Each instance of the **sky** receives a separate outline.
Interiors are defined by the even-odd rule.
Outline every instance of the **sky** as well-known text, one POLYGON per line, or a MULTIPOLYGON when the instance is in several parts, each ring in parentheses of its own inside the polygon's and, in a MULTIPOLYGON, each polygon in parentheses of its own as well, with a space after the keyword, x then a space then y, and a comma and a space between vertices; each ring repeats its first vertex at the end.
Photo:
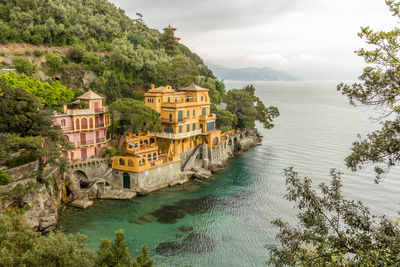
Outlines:
POLYGON ((161 30, 170 23, 177 28, 175 35, 182 38, 181 43, 187 46, 207 63, 233 68, 250 67, 268 67, 289 72, 301 79, 320 80, 355 80, 361 73, 362 69, 365 65, 362 59, 355 55, 354 51, 364 46, 364 42, 357 36, 361 26, 370 26, 376 30, 388 30, 398 25, 398 20, 392 16, 387 7, 384 0, 247 0, 243 1, 231 0, 203 0, 199 1, 179 0, 110 0, 111 2, 125 10, 128 16, 135 18, 137 12, 142 14, 147 25, 151 28, 161 30))

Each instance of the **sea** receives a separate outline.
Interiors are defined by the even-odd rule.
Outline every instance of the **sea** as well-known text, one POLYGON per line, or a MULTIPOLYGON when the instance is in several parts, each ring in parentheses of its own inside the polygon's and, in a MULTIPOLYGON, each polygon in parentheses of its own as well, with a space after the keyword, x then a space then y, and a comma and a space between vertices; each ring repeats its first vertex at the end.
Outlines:
POLYGON ((350 106, 346 97, 337 92, 336 87, 339 82, 326 81, 272 82, 227 82, 227 89, 239 88, 252 83, 256 88, 256 95, 261 98, 265 105, 278 107, 281 115, 274 121, 275 127, 271 129, 263 129, 259 123, 257 127, 264 137, 262 145, 253 148, 238 157, 230 159, 225 170, 216 174, 208 181, 203 184, 193 183, 163 189, 148 195, 125 201, 97 200, 91 208, 84 210, 69 208, 60 215, 59 229, 70 234, 82 233, 88 237, 87 244, 90 249, 96 250, 102 238, 113 238, 119 229, 124 230, 126 242, 132 255, 138 254, 142 245, 146 244, 156 266, 267 266, 269 252, 266 245, 279 244, 275 237, 278 229, 270 222, 279 218, 296 227, 297 222, 295 205, 285 200, 286 188, 283 170, 292 166, 302 177, 306 176, 312 179, 314 188, 318 190, 318 184, 330 181, 329 171, 334 168, 342 172, 343 194, 348 199, 360 200, 371 209, 371 214, 384 215, 393 220, 400 216, 400 168, 394 168, 377 185, 374 181, 375 175, 371 167, 354 172, 346 168, 344 161, 359 133, 362 136, 379 128, 378 111, 372 108, 350 106))

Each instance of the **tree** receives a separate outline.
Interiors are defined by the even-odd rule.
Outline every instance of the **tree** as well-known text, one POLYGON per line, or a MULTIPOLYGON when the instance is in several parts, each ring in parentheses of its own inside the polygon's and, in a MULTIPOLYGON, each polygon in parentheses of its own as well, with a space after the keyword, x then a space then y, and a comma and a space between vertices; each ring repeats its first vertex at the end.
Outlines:
POLYGON ((97 252, 97 256, 96 265, 104 267, 119 267, 130 266, 131 262, 131 257, 127 245, 124 240, 124 234, 121 229, 115 233, 115 239, 116 240, 112 241, 106 238, 101 240, 101 244, 99 249, 97 252))
POLYGON ((255 122, 256 120, 264 124, 264 128, 270 129, 274 126, 273 119, 279 116, 279 112, 277 108, 271 106, 267 108, 265 106, 259 98, 255 96, 255 89, 252 85, 244 87, 243 89, 233 89, 228 91, 224 99, 226 103, 226 108, 236 116, 238 121, 236 126, 240 128, 250 128, 255 127, 255 122))
POLYGON ((60 167, 61 173, 66 165, 66 160, 63 156, 63 153, 73 149, 74 147, 70 142, 65 139, 62 133, 61 126, 53 124, 53 117, 50 111, 43 110, 39 114, 39 119, 37 123, 32 126, 31 133, 34 135, 42 137, 42 143, 38 146, 34 152, 38 158, 38 169, 37 178, 38 182, 42 182, 43 174, 44 170, 48 165, 60 167))
POLYGON ((0 186, 2 185, 6 185, 11 183, 12 181, 9 176, 8 173, 2 170, 0 170, 0 186))
MULTIPOLYGON (((392 167, 399 163, 400 155, 400 130, 399 125, 400 121, 399 116, 400 112, 399 103, 400 91, 399 87, 400 81, 400 45, 399 41, 400 35, 400 29, 396 27, 390 31, 374 31, 368 27, 362 27, 359 37, 365 40, 367 44, 374 47, 369 50, 363 48, 355 52, 368 64, 359 78, 360 82, 355 83, 351 85, 342 83, 338 87, 338 91, 349 98, 350 104, 355 106, 362 105, 378 107, 380 114, 377 120, 387 119, 382 123, 382 128, 368 135, 363 140, 359 135, 359 140, 353 143, 352 152, 345 160, 347 166, 354 171, 370 164, 375 165, 376 179, 377 183, 382 175, 392 167)), ((400 18, 400 2, 391 0, 385 1, 394 17, 400 18)))
POLYGON ((59 54, 57 53, 52 52, 48 52, 46 55, 46 63, 45 63, 52 73, 56 73, 57 72, 62 68, 64 64, 63 60, 59 54))
POLYGON ((7 133, 19 133, 23 136, 30 135, 31 133, 32 125, 38 122, 39 118, 39 111, 42 106, 39 99, 29 93, 23 89, 18 87, 14 88, 9 86, 0 78, 0 87, 3 91, 4 95, 0 97, 0 132, 7 133))
POLYGON ((118 147, 118 150, 121 150, 124 141, 129 132, 135 131, 137 133, 146 131, 157 132, 161 132, 161 121, 158 114, 155 110, 151 108, 146 106, 143 102, 137 100, 126 98, 122 98, 124 99, 119 99, 110 105, 110 110, 113 115, 119 114, 121 118, 121 123, 125 122, 127 128, 120 139, 118 147))
POLYGON ((295 203, 295 208, 299 210, 297 227, 292 227, 278 219, 272 223, 280 229, 277 237, 281 245, 269 245, 270 255, 269 263, 280 266, 396 266, 400 261, 400 228, 398 223, 394 223, 385 218, 371 215, 369 209, 360 202, 344 199, 341 192, 341 173, 334 170, 330 171, 331 181, 329 186, 323 183, 319 185, 321 195, 312 188, 312 181, 308 178, 300 178, 293 168, 284 169, 286 178, 287 190, 286 199, 295 203))
POLYGON ((3 213, 0 217, 0 266, 10 267, 15 266, 31 266, 35 267, 44 266, 62 266, 89 266, 118 266, 123 267, 127 266, 144 267, 153 267, 153 261, 149 259, 147 249, 143 246, 141 252, 132 263, 130 260, 131 257, 124 241, 124 235, 122 231, 117 231, 115 240, 103 239, 97 254, 88 249, 86 243, 87 237, 81 234, 73 235, 66 235, 60 231, 53 232, 47 235, 41 235, 28 227, 23 220, 22 216, 11 213, 7 215, 3 213))
POLYGON ((141 251, 139 255, 138 254, 136 258, 132 263, 132 267, 153 267, 154 263, 154 261, 147 255, 149 254, 147 248, 146 244, 144 244, 141 249, 141 251))
POLYGON ((166 30, 162 35, 160 39, 160 40, 161 47, 163 47, 166 53, 171 56, 175 56, 179 54, 178 46, 178 42, 175 36, 174 35, 174 31, 172 30, 166 30))
POLYGON ((187 86, 194 82, 198 73, 197 67, 193 60, 190 59, 183 56, 178 56, 169 61, 164 61, 157 64, 156 68, 157 70, 156 75, 156 79, 158 83, 163 85, 167 84, 171 85, 175 88, 179 88, 183 86, 187 86))
POLYGON ((13 56, 12 62, 15 68, 19 73, 28 75, 29 76, 35 73, 36 72, 36 68, 34 64, 31 63, 29 59, 19 56, 15 56, 14 58, 13 56))
POLYGON ((73 90, 62 85, 57 81, 49 83, 47 82, 41 82, 35 79, 28 77, 23 74, 21 75, 12 72, 0 74, 0 80, 2 80, 8 85, 12 87, 19 87, 24 89, 28 92, 34 96, 38 97, 47 107, 52 108, 56 108, 61 106, 61 105, 72 101, 74 97, 74 93, 73 90))
POLYGON ((228 110, 219 110, 216 112, 217 118, 216 123, 218 128, 224 133, 234 129, 238 122, 237 116, 228 110))

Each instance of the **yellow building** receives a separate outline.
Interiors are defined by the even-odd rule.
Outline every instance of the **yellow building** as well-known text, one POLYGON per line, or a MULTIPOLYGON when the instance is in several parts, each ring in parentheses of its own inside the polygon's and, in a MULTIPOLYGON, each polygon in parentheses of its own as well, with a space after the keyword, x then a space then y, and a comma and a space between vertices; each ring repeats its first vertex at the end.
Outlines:
MULTIPOLYGON (((158 161, 166 163, 179 160, 179 154, 202 144, 207 144, 209 148, 217 147, 220 143, 220 131, 216 129, 216 115, 210 112, 210 104, 209 89, 204 88, 191 84, 190 86, 176 90, 169 86, 155 88, 154 84, 149 91, 145 93, 145 104, 158 112, 162 123, 162 133, 142 133, 138 135, 131 133, 125 142, 125 153, 131 157, 131 163, 135 167, 128 170, 133 171, 133 169, 142 171, 152 167, 156 167, 158 161)), ((113 162, 113 168, 127 170, 128 165, 126 157, 117 157, 113 162), (126 163, 120 168, 120 163, 126 163)))

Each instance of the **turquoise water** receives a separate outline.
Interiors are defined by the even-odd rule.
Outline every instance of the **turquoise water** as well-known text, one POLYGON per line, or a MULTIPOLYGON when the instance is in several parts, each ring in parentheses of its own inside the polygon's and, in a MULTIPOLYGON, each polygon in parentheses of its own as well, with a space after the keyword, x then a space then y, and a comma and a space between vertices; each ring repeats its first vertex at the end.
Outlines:
MULTIPOLYGON (((161 190, 152 194, 127 201, 96 201, 92 208, 85 210, 68 209, 61 215, 60 226, 67 233, 82 233, 88 235, 88 244, 90 248, 97 249, 100 239, 106 237, 111 238, 118 229, 123 229, 131 252, 137 254, 142 244, 146 242, 157 266, 265 266, 268 258, 268 252, 264 245, 276 242, 274 237, 276 230, 269 222, 278 217, 295 224, 295 212, 292 205, 283 198, 285 191, 285 180, 282 174, 284 168, 292 166, 302 175, 309 176, 317 183, 328 180, 329 169, 334 167, 343 171, 344 194, 349 198, 362 200, 366 204, 377 214, 385 214, 394 219, 399 209, 400 197, 397 190, 400 188, 399 169, 395 169, 378 185, 374 184, 374 176, 370 169, 354 173, 345 168, 343 161, 358 133, 365 134, 380 126, 370 120, 370 116, 374 114, 374 110, 356 109, 348 104, 346 98, 335 91, 336 83, 276 82, 255 82, 258 96, 268 105, 273 105, 279 108, 281 115, 276 121, 276 127, 271 130, 264 130, 259 127, 264 137, 263 144, 250 150, 240 157, 231 159, 225 171, 214 175, 212 179, 204 184, 191 183, 161 190)), ((228 88, 241 87, 248 83, 234 82, 227 82, 228 88)))

